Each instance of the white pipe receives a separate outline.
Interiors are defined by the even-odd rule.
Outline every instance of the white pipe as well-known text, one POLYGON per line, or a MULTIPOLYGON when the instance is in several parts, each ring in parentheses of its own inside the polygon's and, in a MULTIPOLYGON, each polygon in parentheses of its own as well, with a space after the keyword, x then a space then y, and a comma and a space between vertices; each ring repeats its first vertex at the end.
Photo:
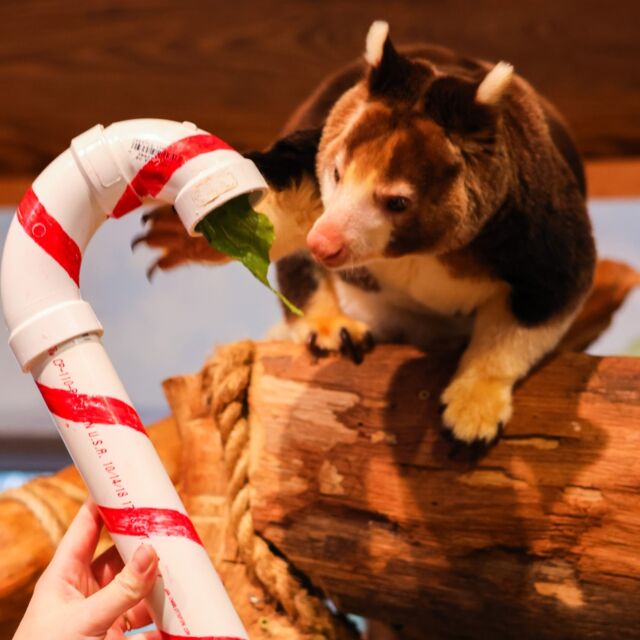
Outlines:
POLYGON ((218 139, 188 123, 146 119, 118 122, 105 129, 98 125, 73 140, 69 149, 52 162, 38 177, 21 202, 9 230, 3 254, 0 281, 3 310, 10 333, 9 343, 22 369, 32 373, 62 437, 101 512, 123 558, 128 559, 142 539, 150 539, 160 558, 160 574, 150 601, 155 620, 165 638, 248 638, 246 633, 223 588, 168 477, 98 337, 103 329, 89 304, 81 299, 78 280, 82 255, 94 232, 109 217, 119 217, 146 201, 172 202, 190 234, 204 216, 238 194, 249 193, 254 201, 264 195, 266 184, 254 165, 218 139))

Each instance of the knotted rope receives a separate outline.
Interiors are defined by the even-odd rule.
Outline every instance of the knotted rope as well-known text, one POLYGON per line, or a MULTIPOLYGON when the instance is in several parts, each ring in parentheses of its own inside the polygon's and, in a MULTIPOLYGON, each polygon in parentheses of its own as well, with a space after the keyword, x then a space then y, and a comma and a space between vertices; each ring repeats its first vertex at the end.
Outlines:
POLYGON ((288 562, 272 550, 265 540, 255 532, 251 511, 250 481, 248 472, 249 462, 250 427, 247 419, 248 413, 247 398, 254 356, 254 344, 248 341, 221 347, 208 368, 203 373, 203 388, 221 437, 224 450, 224 463, 227 477, 228 525, 236 538, 241 559, 273 598, 280 603, 288 616, 300 631, 314 638, 330 640, 352 640, 359 637, 354 628, 342 616, 333 614, 321 596, 313 592, 303 584, 288 562))

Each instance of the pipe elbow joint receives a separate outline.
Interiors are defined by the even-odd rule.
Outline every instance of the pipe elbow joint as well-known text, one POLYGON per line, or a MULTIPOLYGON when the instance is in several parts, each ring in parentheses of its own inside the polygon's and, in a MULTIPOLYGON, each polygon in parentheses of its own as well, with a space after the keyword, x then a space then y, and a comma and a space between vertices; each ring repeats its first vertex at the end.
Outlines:
POLYGON ((1 269, 1 298, 10 335, 10 345, 23 370, 28 371, 37 357, 65 341, 86 333, 102 334, 102 328, 91 307, 79 295, 79 274, 83 252, 98 227, 109 217, 119 218, 147 202, 172 203, 189 234, 196 235, 195 227, 209 213, 239 195, 247 194, 255 205, 269 188, 255 165, 217 137, 197 128, 194 124, 154 119, 138 119, 118 122, 106 127, 97 125, 72 140, 70 148, 55 159, 38 177, 19 206, 6 240, 1 269))
POLYGON ((144 201, 155 200, 173 205, 188 233, 195 237, 195 227, 209 213, 239 195, 248 194, 254 206, 262 198, 268 189, 266 182, 254 164, 220 139, 198 128, 193 123, 151 119, 141 119, 115 123, 106 128, 97 125, 74 139, 71 144, 73 155, 90 184, 105 215, 119 217, 144 201), (147 180, 136 179, 146 171, 147 180))

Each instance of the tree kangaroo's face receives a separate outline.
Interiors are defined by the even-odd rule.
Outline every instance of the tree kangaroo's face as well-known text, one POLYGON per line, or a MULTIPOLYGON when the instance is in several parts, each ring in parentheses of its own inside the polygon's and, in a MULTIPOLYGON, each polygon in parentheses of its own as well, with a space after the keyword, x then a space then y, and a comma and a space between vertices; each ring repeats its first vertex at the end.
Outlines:
POLYGON ((346 127, 340 125, 340 104, 328 121, 318 158, 318 168, 324 212, 308 235, 308 246, 317 260, 330 267, 361 264, 377 259, 424 251, 434 251, 446 245, 448 237, 457 227, 466 210, 466 194, 462 177, 462 163, 456 149, 446 137, 441 127, 423 115, 410 109, 399 109, 379 101, 367 100, 353 104, 346 127))
POLYGON ((497 110, 492 106, 511 76, 511 67, 501 67, 497 84, 494 71, 476 83, 437 74, 428 63, 410 60, 396 53, 385 32, 377 41, 368 39, 366 56, 370 66, 366 78, 343 95, 334 106, 324 127, 317 158, 317 169, 324 210, 307 236, 308 248, 317 261, 330 268, 356 266, 380 259, 415 253, 441 253, 465 246, 477 232, 481 223, 468 200, 468 149, 487 151, 492 143, 497 110))

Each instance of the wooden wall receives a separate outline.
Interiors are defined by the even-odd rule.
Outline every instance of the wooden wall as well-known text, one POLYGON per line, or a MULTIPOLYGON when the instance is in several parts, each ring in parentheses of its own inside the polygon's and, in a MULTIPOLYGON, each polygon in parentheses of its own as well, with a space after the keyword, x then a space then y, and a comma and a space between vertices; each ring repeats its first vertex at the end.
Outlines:
POLYGON ((32 176, 67 145, 71 137, 96 123, 147 115, 192 120, 242 148, 264 146, 276 136, 287 115, 326 73, 361 53, 368 25, 375 18, 389 19, 396 43, 429 40, 491 59, 506 59, 555 101, 571 122, 583 153, 592 158, 640 155, 640 3, 636 0, 522 0, 515 2, 492 0, 391 0, 301 0, 296 2, 275 0, 74 0, 2 0, 0 14, 0 177, 32 176))

